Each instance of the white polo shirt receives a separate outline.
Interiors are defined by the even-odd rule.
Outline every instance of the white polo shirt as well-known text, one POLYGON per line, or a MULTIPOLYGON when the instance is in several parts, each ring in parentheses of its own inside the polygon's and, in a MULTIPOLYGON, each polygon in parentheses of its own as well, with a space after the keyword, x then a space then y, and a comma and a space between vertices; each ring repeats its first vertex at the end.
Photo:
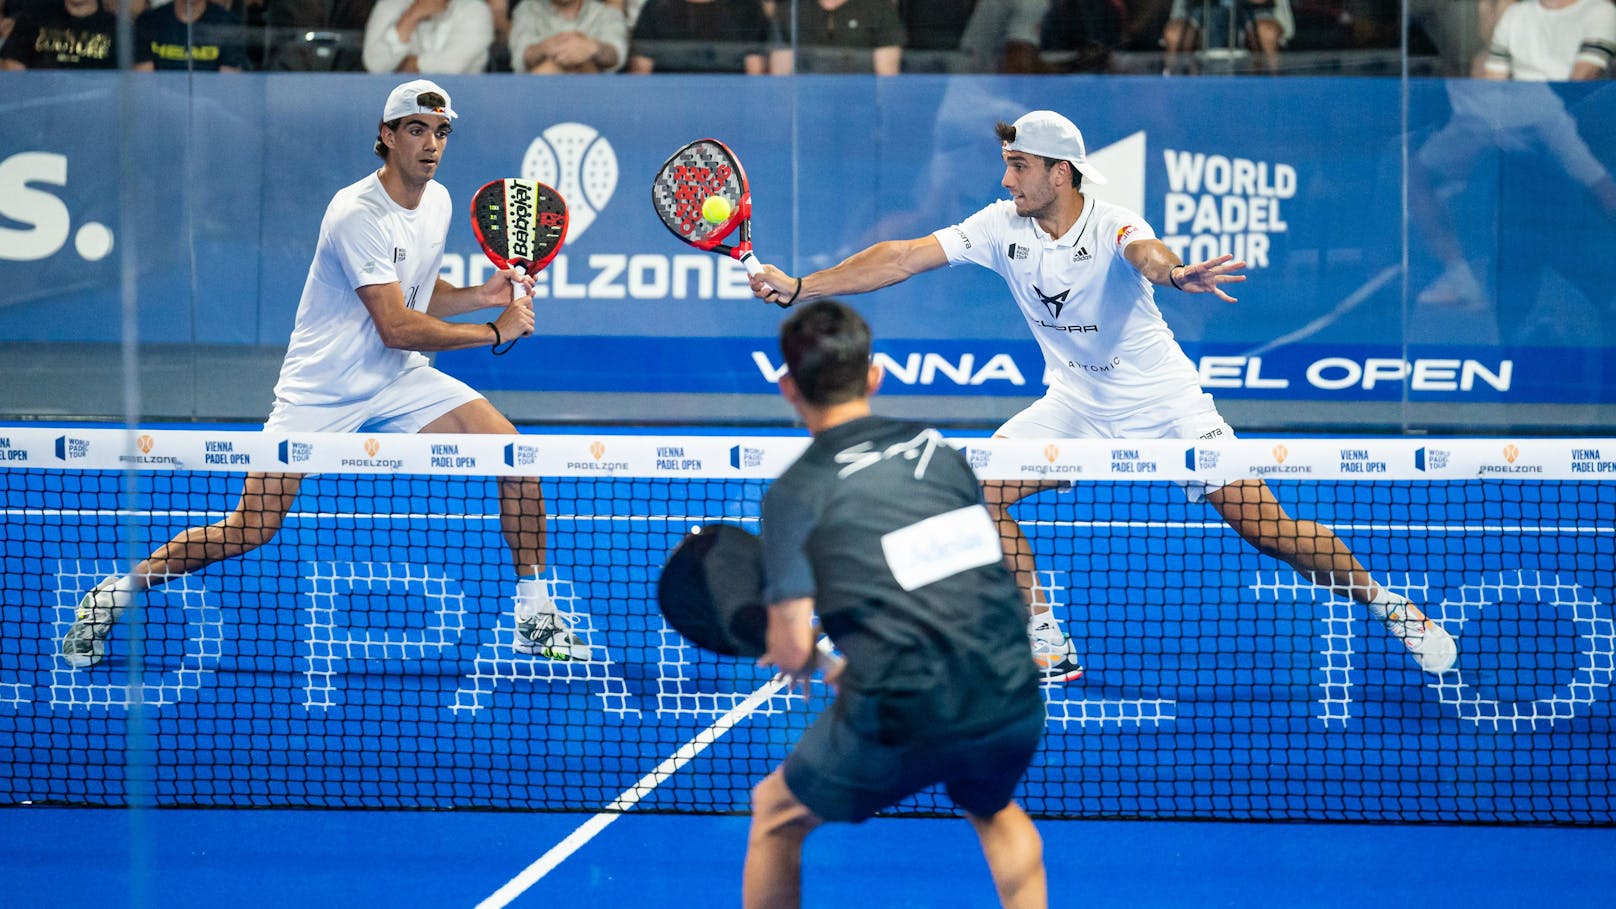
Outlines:
POLYGON ((296 316, 295 326, 275 391, 276 398, 298 405, 339 404, 367 400, 410 369, 430 365, 421 352, 387 349, 356 290, 361 286, 399 282, 407 307, 425 313, 437 280, 452 212, 448 191, 435 181, 429 183, 416 210, 401 208, 386 192, 375 172, 338 192, 328 206, 296 316))
POLYGON ((1086 197, 1083 212, 1067 234, 1055 239, 1041 232, 1032 218, 1016 215, 1013 201, 1003 200, 987 206, 959 224, 935 232, 952 266, 969 262, 991 269, 1003 277, 1044 353, 1050 378, 1097 418, 1112 419, 1180 400, 1200 402, 1202 394, 1195 366, 1181 350, 1154 301, 1152 285, 1122 256, 1127 244, 1157 237, 1145 219, 1123 207, 1086 197))

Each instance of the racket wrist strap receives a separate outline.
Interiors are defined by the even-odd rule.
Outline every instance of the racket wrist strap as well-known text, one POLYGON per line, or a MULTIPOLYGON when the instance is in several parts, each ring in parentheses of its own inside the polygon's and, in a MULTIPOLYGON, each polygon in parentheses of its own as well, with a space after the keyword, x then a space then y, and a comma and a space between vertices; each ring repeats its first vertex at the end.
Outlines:
POLYGON ((1185 266, 1181 264, 1169 269, 1169 278, 1170 282, 1174 288, 1182 291, 1183 287, 1179 283, 1174 273, 1177 269, 1184 268, 1185 266))
POLYGON ((803 278, 798 277, 796 287, 791 297, 780 305, 784 308, 789 308, 794 304, 801 292, 803 284, 803 278))
POLYGON ((489 321, 484 324, 491 329, 494 335, 494 341, 491 346, 491 350, 494 355, 503 355, 511 350, 518 339, 514 338, 508 342, 504 342, 501 334, 495 322, 489 321))

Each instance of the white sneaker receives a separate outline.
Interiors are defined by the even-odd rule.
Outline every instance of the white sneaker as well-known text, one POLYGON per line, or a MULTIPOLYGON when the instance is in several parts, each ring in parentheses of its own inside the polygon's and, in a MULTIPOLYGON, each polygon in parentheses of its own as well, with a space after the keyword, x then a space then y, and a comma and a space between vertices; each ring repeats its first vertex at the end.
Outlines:
POLYGON ((1438 674, 1449 671, 1456 664, 1457 648, 1454 639, 1441 625, 1427 616, 1412 604, 1402 604, 1392 608, 1382 622, 1391 634, 1402 641, 1424 672, 1438 674))
POLYGON ((1458 262, 1448 266, 1444 273, 1417 295, 1416 301, 1419 305, 1465 309, 1481 309, 1486 307, 1487 300, 1484 288, 1466 263, 1458 262))
POLYGON ((1029 624, 1029 636, 1034 660, 1038 664, 1043 684, 1052 684, 1079 680, 1086 671, 1077 658, 1074 644, 1061 627, 1046 613, 1034 615, 1029 624))
POLYGON ((520 605, 513 647, 519 652, 559 660, 589 661, 594 659, 594 649, 582 640, 572 629, 569 621, 551 603, 539 607, 524 617, 520 605))
POLYGON ((112 588, 118 579, 116 576, 104 579, 83 596, 75 611, 75 621, 60 643, 60 657, 73 668, 82 669, 93 667, 104 659, 107 639, 114 624, 131 602, 132 594, 126 591, 117 591, 112 588))

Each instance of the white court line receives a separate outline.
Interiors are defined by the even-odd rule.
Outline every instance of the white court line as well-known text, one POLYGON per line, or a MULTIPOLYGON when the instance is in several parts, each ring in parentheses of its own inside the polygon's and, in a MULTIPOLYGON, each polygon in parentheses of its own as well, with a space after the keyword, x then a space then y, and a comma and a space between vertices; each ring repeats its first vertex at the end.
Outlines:
POLYGON ((748 715, 763 702, 780 691, 786 685, 782 679, 776 679, 759 688, 619 795, 615 801, 594 815, 503 886, 477 905, 477 909, 501 909, 534 885, 679 769, 748 715))

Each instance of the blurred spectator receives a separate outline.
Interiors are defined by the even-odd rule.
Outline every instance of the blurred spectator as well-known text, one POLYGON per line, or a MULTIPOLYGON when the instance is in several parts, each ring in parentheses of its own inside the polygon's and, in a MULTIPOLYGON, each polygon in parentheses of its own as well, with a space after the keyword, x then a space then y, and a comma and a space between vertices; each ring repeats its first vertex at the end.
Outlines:
POLYGON ((631 30, 636 24, 645 6, 650 4, 645 0, 603 0, 606 4, 619 10, 624 16, 626 24, 631 30))
POLYGON ((364 31, 371 12, 373 0, 270 0, 265 7, 266 69, 300 71, 350 71, 362 69, 364 31))
POLYGON ((10 13, 8 13, 6 0, 0 0, 0 46, 3 46, 4 42, 9 35, 15 23, 14 19, 10 13))
POLYGON ((513 12, 509 48, 515 71, 542 74, 577 74, 613 72, 625 65, 629 38, 626 19, 619 9, 598 0, 520 0, 513 12))
POLYGON ((1526 0, 1504 9, 1493 30, 1484 68, 1486 78, 1528 81, 1582 81, 1606 78, 1616 51, 1616 6, 1609 0, 1526 0))
POLYGON ((494 33, 493 18, 486 0, 377 0, 366 27, 363 52, 364 67, 371 72, 429 73, 478 73, 486 69, 494 33))
POLYGON ((897 75, 900 71, 905 34, 894 3, 888 0, 778 0, 774 16, 778 35, 783 44, 771 53, 770 72, 776 75, 787 75, 796 72, 874 73, 878 75, 897 75))
POLYGON ((224 7, 209 0, 172 0, 167 4, 151 8, 139 15, 134 24, 135 43, 132 68, 139 71, 176 70, 240 72, 246 66, 246 52, 240 39, 239 18, 224 7))
POLYGON ((116 17, 104 9, 98 0, 42 0, 15 9, 11 34, 0 48, 0 70, 42 69, 91 69, 116 68, 118 62, 114 47, 117 24, 116 17))
POLYGON ((1223 52, 1238 55, 1249 49, 1258 53, 1260 70, 1271 73, 1279 71, 1279 50, 1295 31, 1289 0, 1175 0, 1162 34, 1162 44, 1166 52, 1164 67, 1167 73, 1179 72, 1181 55, 1199 50, 1223 52))
POLYGON ((757 0, 650 0, 644 6, 634 27, 628 71, 632 73, 671 72, 744 72, 750 76, 766 73, 766 53, 769 36, 769 22, 757 0))
POLYGON ((1050 5, 1049 0, 900 0, 899 9, 906 40, 903 49, 903 69, 910 72, 923 71, 1039 73, 1040 29, 1050 5))
POLYGON ((1479 74, 1480 58, 1497 13, 1488 15, 1485 9, 1508 4, 1514 0, 1345 0, 1343 13, 1350 26, 1357 47, 1399 50, 1406 46, 1410 57, 1434 55, 1440 60, 1439 74, 1460 77, 1479 74), (1406 1, 1408 10, 1408 35, 1403 35, 1403 5, 1406 1))
POLYGON ((1128 13, 1121 0, 1054 0, 1043 23, 1040 56, 1045 72, 1105 72, 1109 70, 1112 52, 1122 46, 1128 13))
POLYGON ((1411 158, 1409 201, 1414 222, 1444 271, 1415 297, 1419 305, 1476 309, 1487 305, 1486 289, 1469 264, 1448 209, 1448 201, 1460 193, 1481 156, 1494 149, 1516 153, 1535 153, 1548 158, 1590 194, 1607 216, 1616 220, 1616 181, 1590 149, 1563 100, 1546 85, 1504 91, 1487 83, 1502 80, 1536 83, 1606 79, 1616 48, 1616 9, 1609 0, 1529 0, 1509 6, 1498 19, 1484 63, 1485 81, 1450 80, 1446 85, 1452 106, 1452 119, 1424 143, 1411 158))

